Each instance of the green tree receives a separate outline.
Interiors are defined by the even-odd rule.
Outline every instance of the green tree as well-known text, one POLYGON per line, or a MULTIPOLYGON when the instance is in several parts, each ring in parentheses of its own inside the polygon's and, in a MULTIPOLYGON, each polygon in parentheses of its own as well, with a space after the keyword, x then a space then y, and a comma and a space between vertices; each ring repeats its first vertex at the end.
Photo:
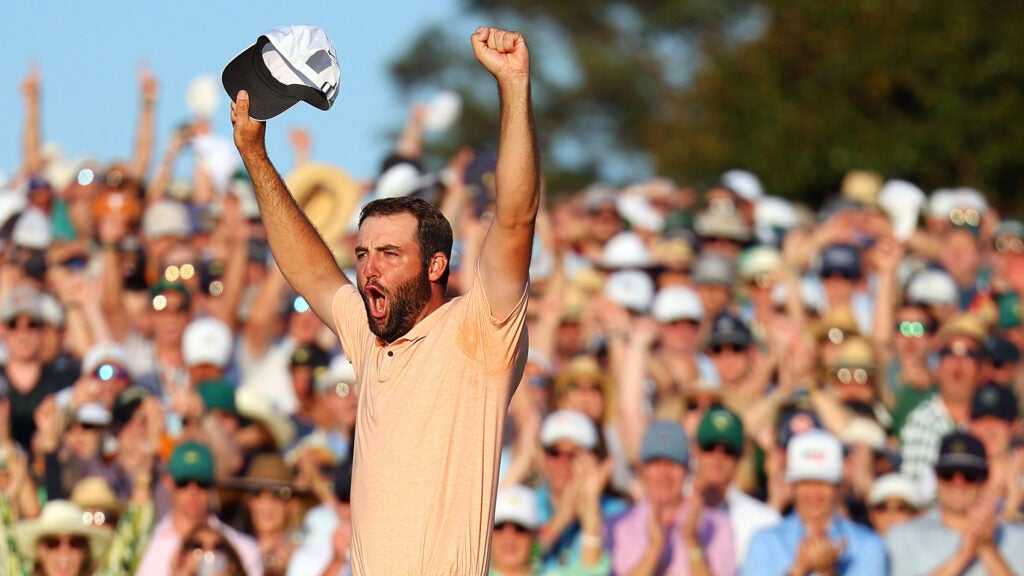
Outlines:
MULTIPOLYGON (((467 0, 466 8, 484 21, 524 30, 538 65, 534 80, 538 130, 545 150, 546 174, 554 190, 600 179, 623 181, 656 173, 687 183, 707 185, 726 169, 744 166, 759 175, 770 192, 813 202, 833 193, 847 170, 863 167, 916 182, 927 191, 940 186, 974 185, 1006 207, 1024 191, 1024 137, 1016 125, 1024 118, 1024 12, 1024 4, 989 0, 965 3, 916 0, 759 0, 596 1, 581 3, 552 0, 467 0)), ((493 142, 495 107, 467 48, 468 32, 455 37, 447 27, 431 26, 393 66, 394 78, 409 93, 440 84, 463 93, 467 111, 458 129, 435 149, 445 155, 456 142, 493 142)))

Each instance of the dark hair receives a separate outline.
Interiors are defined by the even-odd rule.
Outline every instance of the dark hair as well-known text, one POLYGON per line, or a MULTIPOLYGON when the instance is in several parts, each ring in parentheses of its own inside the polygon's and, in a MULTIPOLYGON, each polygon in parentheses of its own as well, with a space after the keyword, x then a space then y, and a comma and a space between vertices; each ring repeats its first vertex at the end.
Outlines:
POLYGON ((217 534, 221 538, 222 544, 218 549, 226 554, 229 562, 227 569, 227 575, 236 575, 247 576, 248 574, 243 561, 238 551, 228 538, 225 532, 208 523, 203 522, 194 527, 182 540, 178 550, 175 556, 175 565, 180 566, 188 547, 194 543, 197 535, 202 532, 212 532, 217 534))
MULTIPOLYGON (((426 269, 432 256, 439 252, 444 254, 450 262, 453 243, 453 233, 451 225, 441 212, 433 205, 422 199, 414 197, 394 197, 374 200, 364 206, 359 219, 360 227, 367 218, 377 216, 388 216, 406 213, 413 215, 418 222, 417 241, 420 247, 422 264, 426 269)), ((439 281, 443 289, 447 288, 450 266, 446 267, 439 281)))

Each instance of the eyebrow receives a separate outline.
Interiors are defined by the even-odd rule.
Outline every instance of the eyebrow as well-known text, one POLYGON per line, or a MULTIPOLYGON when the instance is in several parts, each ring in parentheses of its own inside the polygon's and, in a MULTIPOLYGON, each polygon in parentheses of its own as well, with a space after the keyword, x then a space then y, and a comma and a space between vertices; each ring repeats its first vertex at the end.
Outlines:
MULTIPOLYGON (((372 248, 373 250, 380 251, 392 250, 399 251, 405 251, 401 246, 393 244, 383 244, 372 248)), ((370 248, 362 245, 355 246, 355 252, 366 252, 370 251, 370 248)))

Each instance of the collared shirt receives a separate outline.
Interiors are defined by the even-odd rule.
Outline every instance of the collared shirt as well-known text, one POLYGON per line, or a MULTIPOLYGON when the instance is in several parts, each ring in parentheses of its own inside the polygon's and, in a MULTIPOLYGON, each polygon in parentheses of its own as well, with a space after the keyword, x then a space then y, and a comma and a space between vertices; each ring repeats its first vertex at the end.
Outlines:
MULTIPOLYGON (((962 534, 944 524, 938 511, 933 510, 920 517, 893 527, 888 533, 885 541, 891 560, 891 576, 914 576, 931 573, 948 561, 956 552, 961 544, 962 534)), ((998 551, 1013 574, 1024 574, 1024 527, 1016 524, 999 523, 995 537, 998 551)), ((960 576, 983 576, 988 573, 976 558, 960 576)))
MULTIPOLYGON (((795 561, 798 548, 806 535, 806 531, 798 516, 794 513, 785 517, 777 526, 759 531, 753 538, 741 572, 741 576, 784 576, 795 561)), ((837 561, 837 574, 844 576, 884 576, 888 574, 888 563, 884 543, 878 535, 870 529, 835 515, 826 533, 831 542, 842 543, 843 549, 837 561)))
POLYGON ((957 426, 950 415, 941 397, 936 394, 911 411, 901 432, 902 460, 901 471, 918 480, 927 477, 937 460, 942 437, 955 430, 957 426))
POLYGON ((333 321, 346 355, 352 362, 357 376, 358 400, 352 485, 352 570, 362 576, 413 574, 484 574, 488 570, 501 442, 510 398, 524 370, 527 353, 525 318, 527 291, 513 310, 504 318, 494 318, 478 273, 472 288, 464 295, 448 301, 391 344, 382 341, 370 331, 365 306, 355 286, 344 284, 333 298, 333 321))
POLYGON ((736 566, 741 567, 746 556, 751 541, 755 533, 762 529, 777 525, 781 518, 780 514, 774 509, 763 502, 749 495, 734 485, 729 487, 726 496, 725 503, 732 529, 732 535, 736 556, 736 566))
MULTIPOLYGON (((625 515, 615 522, 611 530, 610 544, 614 574, 627 574, 636 567, 650 546, 648 527, 651 511, 649 501, 643 500, 633 506, 625 515)), ((702 512, 698 528, 698 537, 711 572, 717 576, 730 576, 736 574, 737 569, 732 531, 728 514, 720 509, 705 508, 702 512)), ((689 551, 683 547, 682 528, 689 507, 684 503, 677 512, 676 518, 665 537, 665 545, 655 573, 659 575, 689 576, 689 551)))
MULTIPOLYGON (((171 520, 171 515, 167 514, 157 524, 148 545, 135 573, 138 576, 170 576, 182 543, 183 535, 177 533, 171 520)), ((238 553, 248 576, 263 576, 263 567, 259 547, 255 539, 228 526, 213 515, 208 518, 209 525, 224 535, 238 553)))

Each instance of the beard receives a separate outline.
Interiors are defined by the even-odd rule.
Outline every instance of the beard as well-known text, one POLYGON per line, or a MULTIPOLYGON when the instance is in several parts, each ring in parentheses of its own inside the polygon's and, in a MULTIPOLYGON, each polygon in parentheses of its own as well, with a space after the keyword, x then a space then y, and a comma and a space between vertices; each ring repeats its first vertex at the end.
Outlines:
POLYGON ((419 316, 431 298, 431 285, 424 265, 417 275, 391 289, 375 282, 368 284, 385 295, 388 308, 387 316, 377 319, 372 314, 370 301, 365 292, 366 285, 360 290, 367 316, 369 327, 372 333, 386 342, 391 343, 411 330, 416 323, 419 316))

